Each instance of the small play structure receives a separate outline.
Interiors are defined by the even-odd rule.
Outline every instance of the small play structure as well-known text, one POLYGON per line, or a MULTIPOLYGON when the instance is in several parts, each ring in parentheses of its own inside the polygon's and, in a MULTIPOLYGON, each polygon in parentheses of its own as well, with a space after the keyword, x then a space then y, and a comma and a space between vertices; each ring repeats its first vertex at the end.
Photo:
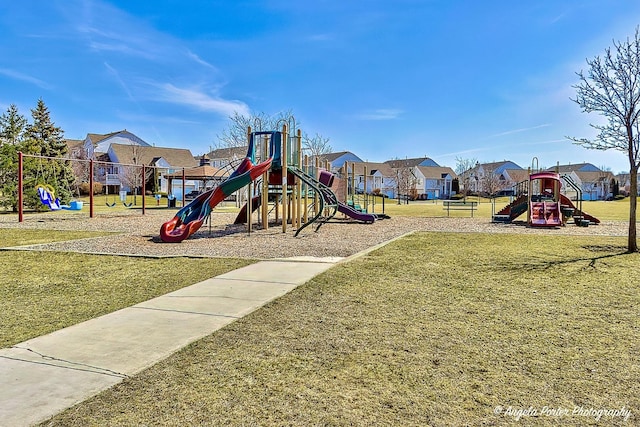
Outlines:
POLYGON ((516 185, 516 198, 508 205, 493 215, 493 222, 499 222, 510 223, 526 212, 527 216, 527 225, 533 227, 557 227, 566 225, 569 220, 579 226, 586 226, 600 223, 598 219, 582 211, 582 203, 581 190, 568 175, 564 176, 552 171, 543 171, 532 173, 529 169, 529 180, 521 182, 516 185), (577 193, 577 206, 566 196, 560 192, 563 182, 577 193))
POLYGON ((66 210, 81 210, 83 206, 83 203, 79 201, 71 201, 69 205, 62 205, 59 198, 55 197, 55 190, 50 185, 44 184, 37 184, 36 190, 41 201, 44 205, 48 206, 51 211, 66 210))
POLYGON ((273 213, 275 217, 274 223, 281 222, 284 233, 289 223, 296 231, 296 237, 304 228, 316 223, 316 229, 333 218, 339 212, 352 219, 364 223, 372 223, 381 217, 377 215, 358 210, 339 199, 333 189, 335 176, 327 170, 321 170, 318 158, 315 165, 310 165, 308 156, 302 156, 301 143, 301 133, 299 129, 296 136, 290 136, 287 132, 287 126, 284 124, 282 131, 253 132, 248 128, 248 148, 246 156, 229 177, 214 188, 201 194, 190 203, 179 210, 171 220, 163 224, 160 231, 160 237, 165 242, 179 242, 194 234, 210 216, 212 209, 225 199, 245 187, 247 188, 247 202, 242 208, 235 221, 236 224, 246 223, 250 233, 252 226, 252 214, 259 209, 258 221, 264 228, 268 228, 270 221, 269 216, 273 213))

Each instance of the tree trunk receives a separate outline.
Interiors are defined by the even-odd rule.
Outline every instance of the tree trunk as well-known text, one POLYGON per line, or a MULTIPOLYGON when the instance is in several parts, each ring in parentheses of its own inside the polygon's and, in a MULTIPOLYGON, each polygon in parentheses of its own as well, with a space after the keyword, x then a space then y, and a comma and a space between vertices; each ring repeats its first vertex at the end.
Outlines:
POLYGON ((634 164, 630 171, 630 210, 629 219, 628 242, 628 252, 635 252, 638 250, 636 236, 636 218, 638 186, 638 169, 634 164))

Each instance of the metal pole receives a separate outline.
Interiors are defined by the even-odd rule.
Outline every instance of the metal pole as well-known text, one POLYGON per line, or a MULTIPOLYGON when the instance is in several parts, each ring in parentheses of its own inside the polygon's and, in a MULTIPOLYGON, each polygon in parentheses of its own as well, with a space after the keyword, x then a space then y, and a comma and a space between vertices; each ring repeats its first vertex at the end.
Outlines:
POLYGON ((287 125, 283 123, 282 134, 282 151, 281 155, 282 163, 282 232, 285 233, 287 227, 288 209, 287 178, 288 172, 287 168, 288 158, 288 145, 287 125))
MULTIPOLYGON (((301 220, 302 216, 301 212, 302 206, 302 181, 299 179, 297 179, 296 197, 296 201, 297 205, 296 210, 297 215, 296 218, 296 229, 299 229, 301 226, 301 220)), ((302 138, 302 133, 301 129, 297 129, 297 153, 296 166, 301 169, 302 159, 302 146, 301 142, 302 138)))
POLYGON ((142 215, 145 215, 146 203, 146 169, 144 163, 142 166, 142 215))
POLYGON ((89 159, 89 182, 90 190, 89 188, 90 196, 89 194, 90 210, 90 218, 94 218, 94 168, 93 159, 89 159))
MULTIPOLYGON (((304 210, 303 213, 303 217, 302 219, 305 224, 308 222, 308 198, 309 188, 307 184, 303 182, 304 194, 303 206, 304 210)), ((309 174, 309 160, 308 155, 304 156, 303 171, 307 174, 309 174)))
POLYGON ((182 171, 182 205, 184 208, 185 204, 185 192, 186 188, 185 184, 186 172, 185 174, 185 169, 183 166, 182 171))
POLYGON ((18 153, 18 214, 19 222, 23 222, 23 154, 20 150, 18 153))
MULTIPOLYGON (((247 199, 246 208, 247 230, 248 234, 252 233, 251 232, 252 226, 252 217, 253 211, 252 207, 253 203, 252 198, 253 200, 252 189, 252 180, 247 185, 247 199)), ((252 134, 251 136, 250 128, 248 128, 247 136, 247 140, 248 146, 251 146, 251 140, 252 134)), ((256 145, 252 146, 253 152, 249 153, 254 160, 255 158, 255 146, 256 145)))
MULTIPOLYGON (((268 192, 269 170, 267 170, 263 175, 261 208, 262 220, 262 224, 264 230, 268 229, 268 192)), ((269 157, 269 144, 271 143, 271 139, 268 138, 267 135, 263 135, 262 142, 263 140, 263 162, 269 157)))

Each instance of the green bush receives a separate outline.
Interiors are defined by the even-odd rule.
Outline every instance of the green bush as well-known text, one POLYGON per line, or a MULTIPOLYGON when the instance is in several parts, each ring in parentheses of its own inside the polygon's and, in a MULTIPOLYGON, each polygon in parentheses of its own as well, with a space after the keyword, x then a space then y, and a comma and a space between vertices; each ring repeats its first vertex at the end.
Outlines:
MULTIPOLYGON (((89 195, 90 184, 88 182, 84 182, 79 185, 79 189, 80 195, 89 195)), ((103 190, 103 185, 100 183, 93 183, 93 194, 102 194, 103 190)))

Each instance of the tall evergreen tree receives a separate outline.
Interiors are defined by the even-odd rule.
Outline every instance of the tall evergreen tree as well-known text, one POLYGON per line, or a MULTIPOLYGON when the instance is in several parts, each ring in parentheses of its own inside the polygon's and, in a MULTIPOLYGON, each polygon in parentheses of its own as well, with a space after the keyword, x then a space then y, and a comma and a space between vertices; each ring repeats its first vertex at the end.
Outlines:
POLYGON ((23 141, 27 120, 24 116, 20 115, 16 104, 11 104, 5 113, 0 116, 0 207, 12 209, 13 211, 17 211, 17 153, 23 141))
POLYGON ((63 202, 68 202, 72 196, 71 190, 75 177, 69 160, 59 160, 67 156, 68 148, 65 142, 63 130, 52 122, 49 111, 43 100, 39 99, 35 108, 31 110, 33 122, 26 127, 23 149, 26 153, 49 157, 59 158, 57 160, 47 159, 37 159, 31 167, 31 173, 35 172, 34 188, 37 184, 46 184, 54 188, 56 196, 63 202))

